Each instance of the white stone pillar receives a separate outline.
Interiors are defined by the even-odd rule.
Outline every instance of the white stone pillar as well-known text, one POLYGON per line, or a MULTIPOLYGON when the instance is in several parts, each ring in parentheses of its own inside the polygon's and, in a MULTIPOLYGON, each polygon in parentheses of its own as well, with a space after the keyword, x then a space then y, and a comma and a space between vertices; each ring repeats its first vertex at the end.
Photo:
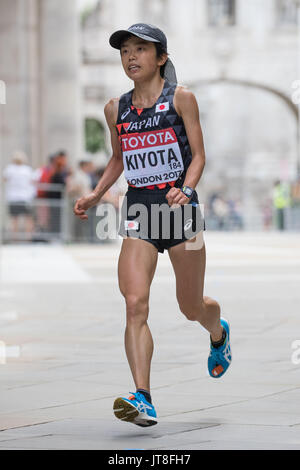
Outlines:
POLYGON ((39 0, 40 50, 40 70, 41 104, 40 110, 42 123, 42 132, 43 154, 53 153, 59 149, 63 149, 67 151, 70 157, 70 162, 75 162, 83 158, 83 126, 81 120, 81 104, 79 67, 80 61, 79 34, 79 19, 75 0, 39 0))
POLYGON ((23 14, 22 0, 2 0, 0 4, 0 80, 5 81, 7 92, 6 101, 6 105, 1 107, 1 123, 0 132, 2 144, 2 159, 5 164, 10 160, 11 153, 17 148, 30 153, 30 147, 26 125, 29 119, 28 109, 26 107, 28 102, 27 83, 30 80, 27 67, 28 51, 25 30, 27 25, 26 18, 23 14))

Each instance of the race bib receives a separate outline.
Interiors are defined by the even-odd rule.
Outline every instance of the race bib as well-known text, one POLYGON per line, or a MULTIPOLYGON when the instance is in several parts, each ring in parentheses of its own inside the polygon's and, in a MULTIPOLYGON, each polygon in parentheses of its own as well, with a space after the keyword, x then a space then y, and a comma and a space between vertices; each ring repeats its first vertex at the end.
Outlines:
POLYGON ((172 128, 122 135, 121 141, 124 167, 124 173, 128 183, 137 187, 141 187, 153 184, 158 184, 175 180, 182 174, 184 167, 181 153, 175 132, 172 128))

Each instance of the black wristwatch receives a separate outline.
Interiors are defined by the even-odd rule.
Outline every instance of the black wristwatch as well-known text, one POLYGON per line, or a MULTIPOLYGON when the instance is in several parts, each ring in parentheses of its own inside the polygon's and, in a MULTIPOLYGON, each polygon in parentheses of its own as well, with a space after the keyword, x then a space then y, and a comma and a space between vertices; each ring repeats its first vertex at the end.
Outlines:
POLYGON ((193 188, 192 188, 188 186, 183 186, 181 189, 181 190, 185 195, 186 196, 189 198, 191 198, 194 192, 193 188))

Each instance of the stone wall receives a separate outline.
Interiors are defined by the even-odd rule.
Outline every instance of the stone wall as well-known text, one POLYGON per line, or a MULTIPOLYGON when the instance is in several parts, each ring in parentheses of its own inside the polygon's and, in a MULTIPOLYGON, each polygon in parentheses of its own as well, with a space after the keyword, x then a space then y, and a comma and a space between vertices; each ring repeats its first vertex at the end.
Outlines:
POLYGON ((75 0, 2 0, 0 6, 0 79, 6 83, 7 91, 7 104, 0 107, 0 123, 1 155, 2 165, 9 161, 12 152, 16 149, 22 149, 27 153, 31 164, 35 167, 46 161, 48 154, 62 148, 68 151, 72 160, 78 160, 82 153, 82 134, 80 78, 80 49, 78 40, 79 22, 75 0))

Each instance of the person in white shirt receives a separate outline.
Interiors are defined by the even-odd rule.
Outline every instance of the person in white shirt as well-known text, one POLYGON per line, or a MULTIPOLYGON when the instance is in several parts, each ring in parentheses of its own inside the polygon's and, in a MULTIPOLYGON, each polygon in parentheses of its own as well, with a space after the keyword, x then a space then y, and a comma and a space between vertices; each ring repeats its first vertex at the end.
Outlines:
POLYGON ((27 163, 27 157, 23 151, 16 151, 13 155, 11 163, 5 167, 3 174, 5 185, 5 199, 8 206, 8 210, 10 217, 10 232, 14 241, 21 239, 21 231, 20 220, 24 218, 24 228, 26 236, 26 239, 31 239, 34 228, 34 221, 32 211, 32 203, 36 195, 35 174, 34 170, 27 163))

